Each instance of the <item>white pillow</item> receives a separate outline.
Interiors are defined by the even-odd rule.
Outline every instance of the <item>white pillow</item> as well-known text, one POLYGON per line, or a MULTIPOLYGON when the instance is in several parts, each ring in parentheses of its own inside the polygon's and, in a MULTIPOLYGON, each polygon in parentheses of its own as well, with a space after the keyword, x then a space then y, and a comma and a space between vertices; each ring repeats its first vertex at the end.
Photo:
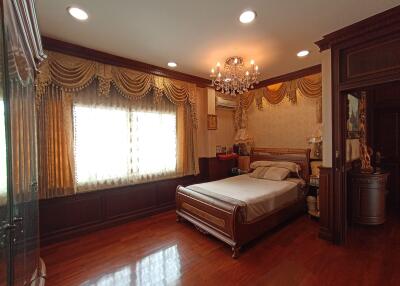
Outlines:
POLYGON ((263 175, 263 179, 278 181, 280 181, 285 180, 288 176, 290 172, 287 168, 273 167, 269 167, 263 175))
POLYGON ((250 164, 250 168, 252 169, 256 169, 258 167, 276 167, 285 168, 289 170, 291 172, 297 172, 301 169, 299 165, 293 162, 283 161, 255 161, 250 164))
POLYGON ((255 178, 263 178, 263 176, 267 170, 269 168, 265 167, 257 167, 251 174, 250 172, 250 177, 255 178))

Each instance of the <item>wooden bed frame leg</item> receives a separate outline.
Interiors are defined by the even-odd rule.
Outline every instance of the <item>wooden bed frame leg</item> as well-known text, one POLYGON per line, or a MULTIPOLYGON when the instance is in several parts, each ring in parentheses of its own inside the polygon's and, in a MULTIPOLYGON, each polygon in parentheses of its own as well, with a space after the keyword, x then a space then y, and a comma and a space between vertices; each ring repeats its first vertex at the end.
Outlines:
POLYGON ((233 251, 232 258, 236 259, 237 258, 238 258, 240 250, 240 247, 238 246, 232 246, 232 253, 233 251))
POLYGON ((180 223, 181 222, 183 221, 181 217, 177 214, 176 215, 176 222, 180 223))

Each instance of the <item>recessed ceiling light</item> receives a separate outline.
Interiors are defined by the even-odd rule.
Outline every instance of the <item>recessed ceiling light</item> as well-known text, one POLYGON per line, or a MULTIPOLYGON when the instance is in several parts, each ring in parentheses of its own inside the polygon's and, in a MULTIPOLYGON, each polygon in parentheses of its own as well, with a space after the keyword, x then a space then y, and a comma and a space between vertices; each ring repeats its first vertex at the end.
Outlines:
POLYGON ((176 66, 178 65, 174 62, 168 62, 168 64, 167 65, 172 68, 178 67, 176 66))
POLYGON ((75 7, 68 7, 67 10, 72 17, 81 21, 84 21, 88 19, 88 13, 83 10, 79 8, 75 7))
POLYGON ((250 10, 246 10, 241 14, 239 18, 240 22, 245 24, 250 23, 255 19, 256 15, 256 13, 254 11, 250 10))
POLYGON ((298 58, 299 57, 304 57, 308 55, 309 55, 310 52, 307 50, 303 50, 297 53, 298 58))

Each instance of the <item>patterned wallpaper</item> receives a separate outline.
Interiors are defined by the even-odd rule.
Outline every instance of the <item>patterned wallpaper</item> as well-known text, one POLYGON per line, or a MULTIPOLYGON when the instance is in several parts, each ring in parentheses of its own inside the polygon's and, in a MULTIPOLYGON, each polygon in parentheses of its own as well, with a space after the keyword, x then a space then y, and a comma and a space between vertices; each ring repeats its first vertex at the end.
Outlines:
POLYGON ((255 146, 260 147, 285 148, 308 148, 312 147, 307 142, 307 138, 311 136, 318 129, 317 118, 317 100, 306 98, 303 96, 297 96, 297 104, 292 104, 285 98, 280 104, 272 105, 264 102, 264 109, 259 111, 253 102, 248 112, 248 130, 251 135, 254 136, 255 146))

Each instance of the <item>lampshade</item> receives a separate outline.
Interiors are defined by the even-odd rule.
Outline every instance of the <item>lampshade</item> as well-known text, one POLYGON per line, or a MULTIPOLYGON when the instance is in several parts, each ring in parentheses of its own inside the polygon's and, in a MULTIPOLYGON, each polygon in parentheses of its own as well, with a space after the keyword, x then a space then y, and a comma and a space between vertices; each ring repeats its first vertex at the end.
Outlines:
POLYGON ((245 128, 243 128, 238 130, 234 139, 236 144, 240 144, 243 143, 245 144, 252 143, 254 140, 252 136, 250 136, 245 128))
POLYGON ((310 137, 308 141, 310 144, 315 143, 321 143, 322 141, 322 137, 310 137))
POLYGON ((312 134, 312 136, 308 138, 308 143, 312 144, 315 143, 321 143, 323 141, 322 136, 322 124, 318 124, 317 128, 316 128, 312 134))

